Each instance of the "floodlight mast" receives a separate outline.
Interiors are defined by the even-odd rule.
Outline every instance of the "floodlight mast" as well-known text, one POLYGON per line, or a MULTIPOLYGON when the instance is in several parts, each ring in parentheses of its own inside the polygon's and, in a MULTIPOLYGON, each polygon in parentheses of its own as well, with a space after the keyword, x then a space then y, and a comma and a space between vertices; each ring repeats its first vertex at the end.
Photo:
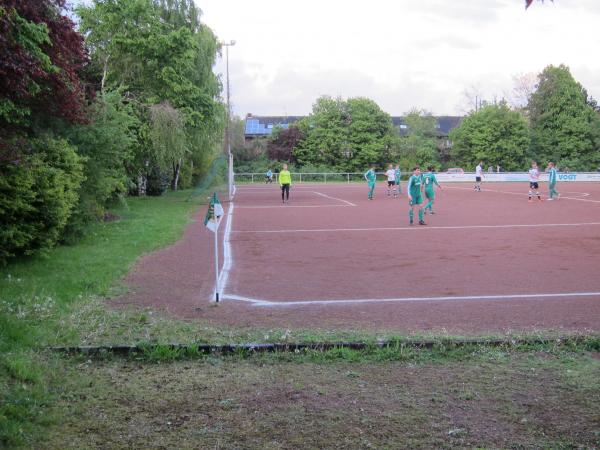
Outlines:
POLYGON ((226 135, 228 162, 228 188, 229 200, 231 200, 233 196, 233 156, 231 150, 231 138, 230 134, 231 128, 230 124, 231 122, 230 90, 229 71, 229 61, 228 54, 229 47, 235 45, 236 41, 231 39, 230 41, 220 41, 221 45, 225 47, 226 53, 226 78, 227 100, 227 112, 226 135))

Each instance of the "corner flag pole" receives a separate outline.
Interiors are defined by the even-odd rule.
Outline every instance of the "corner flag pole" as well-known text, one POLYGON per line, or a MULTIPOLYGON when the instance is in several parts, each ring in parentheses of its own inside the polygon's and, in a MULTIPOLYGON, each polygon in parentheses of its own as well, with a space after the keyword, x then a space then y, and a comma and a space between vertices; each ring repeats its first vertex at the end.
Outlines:
POLYGON ((218 239, 218 231, 221 217, 225 214, 216 192, 214 192, 209 204, 209 206, 204 221, 204 226, 214 233, 215 271, 215 301, 219 303, 219 293, 220 289, 219 282, 219 262, 218 239))

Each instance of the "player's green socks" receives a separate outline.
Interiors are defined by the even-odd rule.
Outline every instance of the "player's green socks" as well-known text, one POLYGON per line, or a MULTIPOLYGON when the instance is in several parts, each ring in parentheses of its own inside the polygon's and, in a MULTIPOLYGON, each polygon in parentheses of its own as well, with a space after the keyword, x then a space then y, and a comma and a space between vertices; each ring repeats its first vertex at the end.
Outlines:
POLYGON ((413 209, 410 209, 409 212, 409 223, 411 224, 413 223, 414 215, 413 209))
POLYGON ((422 208, 420 208, 418 213, 419 217, 419 220, 422 221, 424 220, 424 209, 422 208))

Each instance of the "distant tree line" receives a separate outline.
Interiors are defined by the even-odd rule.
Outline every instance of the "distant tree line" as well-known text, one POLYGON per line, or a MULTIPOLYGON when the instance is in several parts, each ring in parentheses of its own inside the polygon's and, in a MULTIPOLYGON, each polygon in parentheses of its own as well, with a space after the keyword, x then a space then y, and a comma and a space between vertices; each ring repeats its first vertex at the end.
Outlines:
POLYGON ((220 46, 212 31, 200 22, 201 12, 192 0, 97 0, 76 8, 77 27, 64 0, 0 0, 0 264, 17 255, 31 254, 81 235, 87 222, 103 218, 108 206, 130 194, 161 194, 169 186, 173 189, 191 186, 202 176, 221 144, 226 111, 220 99, 221 83, 212 70, 220 46))
MULTIPOLYGON (((389 163, 398 163, 405 171, 415 165, 432 166, 438 170, 454 166, 472 168, 482 159, 486 165, 500 166, 505 170, 525 170, 534 158, 542 164, 553 160, 559 167, 575 170, 596 170, 600 165, 600 118, 598 104, 573 77, 565 65, 547 67, 538 75, 536 85, 526 96, 526 104, 522 107, 511 107, 507 101, 491 102, 481 101, 450 134, 451 149, 439 144, 436 120, 431 114, 416 108, 408 112, 404 119, 407 128, 402 135, 393 127, 390 116, 381 110, 375 102, 366 98, 336 99, 324 96, 316 100, 310 115, 286 129, 278 129, 265 141, 256 140, 245 143, 240 139, 235 149, 237 165, 242 168, 260 170, 276 161, 291 163, 299 170, 306 166, 312 170, 361 171, 372 163, 382 169, 389 163)), ((243 135, 243 127, 237 128, 243 135)))

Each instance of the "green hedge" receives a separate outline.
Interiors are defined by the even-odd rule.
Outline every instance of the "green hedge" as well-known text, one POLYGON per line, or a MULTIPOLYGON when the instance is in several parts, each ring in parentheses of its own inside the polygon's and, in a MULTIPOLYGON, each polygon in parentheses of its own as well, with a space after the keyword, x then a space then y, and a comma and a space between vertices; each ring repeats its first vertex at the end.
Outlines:
POLYGON ((15 151, 11 152, 12 158, 0 161, 0 230, 0 263, 4 264, 11 257, 30 254, 53 247, 58 241, 71 213, 78 200, 78 190, 83 180, 82 159, 77 154, 74 148, 64 140, 46 137, 29 140, 26 144, 14 143, 15 151))

